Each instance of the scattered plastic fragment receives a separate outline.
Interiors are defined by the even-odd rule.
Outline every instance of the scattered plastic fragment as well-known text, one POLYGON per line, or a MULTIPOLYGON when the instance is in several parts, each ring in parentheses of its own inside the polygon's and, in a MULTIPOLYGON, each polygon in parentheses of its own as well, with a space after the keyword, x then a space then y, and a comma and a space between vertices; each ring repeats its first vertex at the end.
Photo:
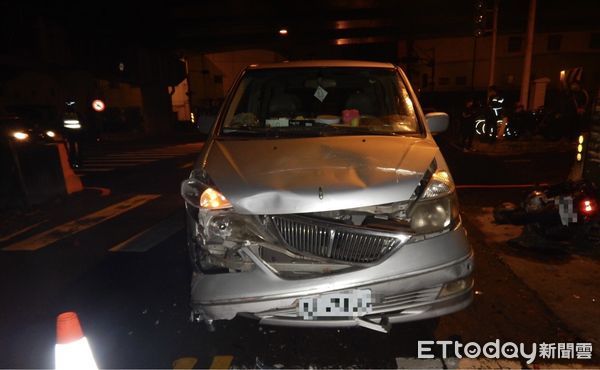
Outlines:
POLYGON ((278 369, 284 368, 284 365, 279 363, 275 364, 273 366, 278 369))
POLYGON ((142 314, 147 314, 148 313, 148 309, 146 307, 142 312, 142 314))
POLYGON ((582 298, 578 295, 574 294, 573 296, 575 299, 579 299, 582 298))
POLYGON ((159 325, 160 321, 158 320, 156 320, 154 324, 155 326, 159 325))

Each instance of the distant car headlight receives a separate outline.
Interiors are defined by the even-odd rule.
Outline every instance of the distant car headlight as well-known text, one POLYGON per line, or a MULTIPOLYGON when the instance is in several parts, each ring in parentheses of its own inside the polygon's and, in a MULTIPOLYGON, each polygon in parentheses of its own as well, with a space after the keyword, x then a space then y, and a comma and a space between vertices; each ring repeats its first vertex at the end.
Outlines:
POLYGON ((51 137, 49 138, 54 138, 56 135, 57 134, 53 131, 49 130, 47 131, 46 132, 46 136, 51 137))
POLYGON ((455 224, 459 217, 459 209, 453 181, 449 173, 443 170, 438 170, 433 174, 431 179, 424 192, 411 211, 410 216, 410 220, 411 229, 417 234, 425 234, 438 233, 449 229, 455 224))
POLYGON ((28 139, 30 135, 25 132, 21 131, 17 131, 12 133, 13 138, 14 138, 19 141, 23 141, 28 139))

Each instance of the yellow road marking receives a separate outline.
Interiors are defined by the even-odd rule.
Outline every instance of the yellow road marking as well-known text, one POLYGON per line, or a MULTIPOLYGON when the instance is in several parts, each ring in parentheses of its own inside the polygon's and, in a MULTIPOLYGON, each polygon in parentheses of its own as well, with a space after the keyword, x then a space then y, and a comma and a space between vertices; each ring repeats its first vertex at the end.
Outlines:
POLYGON ((2 249, 8 251, 34 251, 42 248, 62 239, 116 217, 130 210, 140 206, 161 196, 156 194, 150 194, 146 195, 138 195, 78 219, 68 222, 19 242, 2 249))
POLYGON ((233 356, 228 355, 226 356, 215 356, 210 366, 210 369, 229 369, 232 361, 233 360, 233 356))
POLYGON ((9 235, 3 236, 5 237, 0 238, 0 242, 3 242, 11 239, 32 229, 43 223, 44 223, 48 220, 44 220, 42 221, 17 231, 9 235))
POLYGON ((148 229, 145 229, 122 242, 109 249, 109 251, 114 252, 120 251, 122 249, 141 236, 146 233, 148 229))
POLYGON ((172 365, 173 369, 193 369, 197 362, 197 358, 191 357, 183 357, 173 361, 172 365))

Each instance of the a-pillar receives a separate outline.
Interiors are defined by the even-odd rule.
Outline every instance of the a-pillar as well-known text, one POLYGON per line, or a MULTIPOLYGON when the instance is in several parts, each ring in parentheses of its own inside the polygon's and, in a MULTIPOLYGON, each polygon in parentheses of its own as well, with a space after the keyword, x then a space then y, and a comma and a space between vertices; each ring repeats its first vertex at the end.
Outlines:
POLYGON ((173 112, 171 98, 167 86, 153 85, 141 85, 142 105, 142 111, 144 122, 144 128, 146 133, 152 134, 168 132, 172 130, 175 119, 175 113, 173 112))

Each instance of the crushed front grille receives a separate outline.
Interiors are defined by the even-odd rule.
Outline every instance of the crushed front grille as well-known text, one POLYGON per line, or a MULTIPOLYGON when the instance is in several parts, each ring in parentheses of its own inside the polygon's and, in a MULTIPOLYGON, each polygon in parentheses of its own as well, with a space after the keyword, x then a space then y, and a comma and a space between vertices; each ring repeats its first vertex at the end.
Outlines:
POLYGON ((290 247, 300 252, 308 253, 317 256, 341 261, 359 263, 370 263, 378 260, 403 241, 400 234, 393 234, 367 229, 355 228, 324 221, 298 216, 272 216, 271 220, 282 238, 290 247))

